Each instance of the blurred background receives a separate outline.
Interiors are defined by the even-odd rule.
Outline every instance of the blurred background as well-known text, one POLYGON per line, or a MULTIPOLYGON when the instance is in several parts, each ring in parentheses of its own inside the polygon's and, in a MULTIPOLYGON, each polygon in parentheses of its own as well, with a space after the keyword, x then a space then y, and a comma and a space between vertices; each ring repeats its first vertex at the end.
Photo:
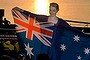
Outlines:
MULTIPOLYGON (((13 24, 14 23, 11 11, 12 9, 12 8, 16 7, 16 6, 28 11, 32 12, 36 14, 40 14, 49 15, 48 10, 49 12, 49 5, 51 2, 55 2, 59 4, 60 8, 59 12, 58 12, 57 16, 62 18, 66 20, 78 21, 83 22, 90 22, 90 16, 89 18, 90 14, 90 0, 0 0, 0 9, 4 9, 5 10, 4 17, 5 17, 13 24)), ((85 25, 79 24, 75 25, 78 26, 83 26, 85 25)), ((72 25, 74 25, 73 23, 72 25)))

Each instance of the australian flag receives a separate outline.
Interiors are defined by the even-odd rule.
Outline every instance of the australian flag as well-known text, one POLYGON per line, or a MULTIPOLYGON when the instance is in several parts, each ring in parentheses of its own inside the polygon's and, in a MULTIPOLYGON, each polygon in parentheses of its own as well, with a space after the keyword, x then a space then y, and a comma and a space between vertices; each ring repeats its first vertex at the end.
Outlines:
POLYGON ((90 60, 90 35, 85 34, 82 32, 72 27, 59 26, 59 28, 57 27, 54 34, 53 43, 53 48, 54 48, 53 52, 53 56, 55 59, 53 60, 90 60))
POLYGON ((49 57, 52 60, 90 60, 90 35, 87 35, 80 31, 68 25, 68 24, 61 20, 60 19, 56 25, 51 22, 48 22, 47 16, 43 15, 37 15, 27 11, 23 10, 19 8, 16 7, 12 9, 13 19, 14 17, 14 22, 17 26, 16 28, 19 41, 21 53, 24 55, 27 60, 39 60, 37 59, 45 60, 49 60, 49 57))
POLYGON ((45 60, 49 59, 51 56, 51 48, 52 42, 53 30, 54 24, 51 22, 47 22, 46 16, 47 17, 48 16, 37 15, 27 11, 23 11, 23 9, 21 12, 21 9, 17 7, 16 7, 12 9, 13 19, 14 17, 14 23, 18 26, 16 28, 17 34, 19 41, 21 53, 25 55, 23 56, 25 56, 27 60, 33 60, 40 59, 37 57, 41 55, 41 58, 43 58, 43 60, 45 60), (46 57, 42 57, 42 55, 46 56, 46 57), (47 57, 47 59, 45 58, 47 57))

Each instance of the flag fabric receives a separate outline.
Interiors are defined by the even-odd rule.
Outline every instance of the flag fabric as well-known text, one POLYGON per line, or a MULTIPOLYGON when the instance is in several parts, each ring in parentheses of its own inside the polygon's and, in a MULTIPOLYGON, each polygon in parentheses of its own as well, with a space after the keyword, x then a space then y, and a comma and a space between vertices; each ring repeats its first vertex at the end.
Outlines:
POLYGON ((53 60, 90 60, 90 35, 87 35, 76 29, 72 27, 66 27, 62 26, 64 27, 60 26, 59 25, 59 29, 58 26, 55 30, 54 36, 53 41, 54 39, 53 45, 54 51, 53 52, 53 56, 55 59, 53 60))
POLYGON ((69 25, 64 21, 59 19, 57 24, 53 24, 52 22, 48 22, 47 16, 43 15, 37 15, 30 12, 25 12, 25 11, 23 12, 14 8, 12 10, 12 14, 14 19, 14 23, 17 25, 16 30, 17 30, 17 34, 19 42, 21 53, 24 54, 25 58, 28 60, 37 60, 40 55, 42 56, 40 58, 43 58, 42 60, 48 60, 50 59, 46 59, 46 55, 48 55, 51 60, 89 60, 90 58, 90 35, 87 35, 74 28, 69 25), (45 56, 43 57, 42 55, 43 55, 45 56))
MULTIPOLYGON (((21 53, 25 55, 23 56, 25 56, 27 60, 36 60, 38 55, 43 54, 47 54, 50 58, 51 54, 51 48, 52 42, 53 30, 54 24, 52 22, 48 22, 47 23, 47 19, 43 18, 42 14, 40 17, 40 15, 36 15, 29 12, 25 13, 21 13, 23 12, 16 10, 18 9, 13 8, 12 10, 12 14, 14 19, 14 23, 17 25, 16 30, 17 30, 17 34, 19 42, 21 53), (42 19, 41 17, 42 15, 42 19), (41 22, 40 20, 41 18, 41 22), (46 21, 44 21, 45 19, 46 21)), ((45 15, 44 17, 46 17, 45 15)))

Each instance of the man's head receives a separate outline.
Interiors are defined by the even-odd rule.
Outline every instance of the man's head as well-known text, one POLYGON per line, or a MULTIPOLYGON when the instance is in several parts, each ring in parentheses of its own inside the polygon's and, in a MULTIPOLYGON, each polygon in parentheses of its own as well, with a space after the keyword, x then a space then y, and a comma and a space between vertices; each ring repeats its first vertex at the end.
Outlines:
POLYGON ((56 15, 56 14, 59 10, 59 5, 56 3, 50 3, 49 10, 50 15, 53 15, 51 16, 55 15, 56 15))

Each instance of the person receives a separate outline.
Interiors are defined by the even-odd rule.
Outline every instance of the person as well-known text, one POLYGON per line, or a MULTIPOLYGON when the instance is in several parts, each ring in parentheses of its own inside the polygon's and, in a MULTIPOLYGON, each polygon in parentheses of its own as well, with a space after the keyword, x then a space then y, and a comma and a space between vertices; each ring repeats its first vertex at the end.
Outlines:
POLYGON ((10 25, 10 21, 9 21, 5 18, 4 17, 3 24, 6 25, 10 25))
MULTIPOLYGON (((50 2, 49 11, 49 16, 45 15, 34 14, 34 13, 26 11, 26 10, 21 9, 17 7, 13 8, 14 11, 14 9, 18 11, 22 14, 24 14, 24 16, 27 15, 25 16, 35 17, 34 21, 35 20, 37 20, 39 22, 49 22, 53 23, 53 26, 50 26, 50 30, 51 28, 54 32, 52 36, 53 38, 55 34, 54 35, 55 31, 56 30, 58 30, 55 28, 58 28, 62 26, 63 28, 63 26, 66 27, 70 27, 70 26, 66 21, 59 17, 57 17, 57 14, 59 10, 59 5, 56 3, 52 2, 51 4, 50 2)), ((37 58, 37 60, 39 60, 39 56, 42 57, 39 55, 37 58)), ((50 60, 52 59, 51 56, 49 56, 50 60)), ((47 52, 46 54, 48 54, 47 52)), ((46 32, 45 31, 45 33, 46 33, 46 32)), ((52 40, 52 39, 51 38, 51 40, 52 40)), ((48 47, 48 49, 49 49, 49 48, 48 47)))
POLYGON ((12 58, 8 55, 2 55, 1 57, 0 55, 0 60, 12 60, 12 58))
POLYGON ((55 25, 57 23, 58 19, 56 15, 59 10, 59 5, 56 3, 50 3, 49 10, 49 14, 50 14, 48 18, 48 21, 53 22, 55 25))
POLYGON ((48 18, 48 21, 52 22, 58 26, 58 27, 62 26, 69 27, 71 26, 64 20, 63 19, 56 16, 59 10, 59 5, 56 3, 50 3, 49 10, 49 14, 50 14, 48 18))
POLYGON ((59 5, 57 3, 51 2, 53 3, 50 3, 49 9, 49 13, 50 15, 49 16, 36 14, 29 12, 25 10, 21 9, 17 7, 13 8, 21 12, 22 13, 24 13, 26 15, 35 16, 37 21, 40 22, 52 22, 52 23, 57 25, 57 26, 61 25, 60 26, 70 27, 70 25, 64 20, 63 19, 56 16, 59 10, 59 5))

